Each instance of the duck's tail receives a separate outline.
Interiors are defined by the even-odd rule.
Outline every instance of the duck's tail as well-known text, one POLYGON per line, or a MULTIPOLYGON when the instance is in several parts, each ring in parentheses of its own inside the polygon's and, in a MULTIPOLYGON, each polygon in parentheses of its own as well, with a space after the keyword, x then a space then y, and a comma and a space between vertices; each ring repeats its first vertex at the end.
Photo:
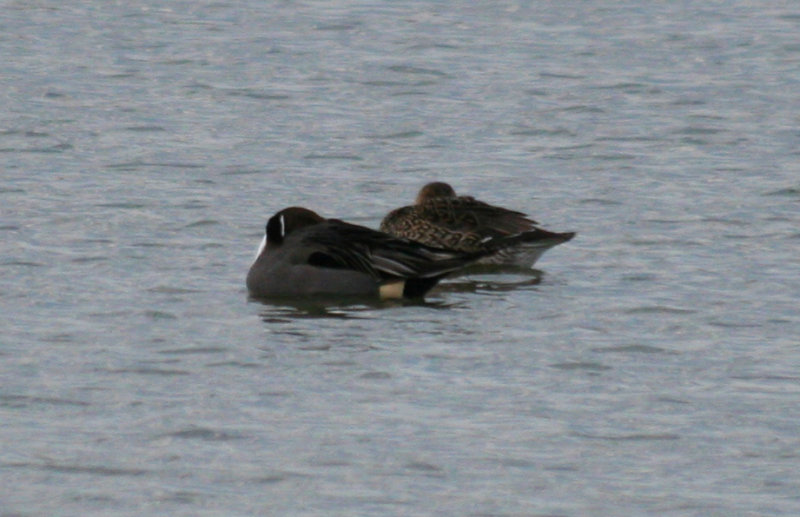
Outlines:
POLYGON ((572 239, 576 234, 572 232, 557 233, 537 228, 532 230, 505 237, 490 239, 485 243, 490 247, 495 249, 494 253, 479 260, 478 263, 484 265, 492 265, 507 266, 526 269, 532 267, 539 258, 549 249, 572 239))

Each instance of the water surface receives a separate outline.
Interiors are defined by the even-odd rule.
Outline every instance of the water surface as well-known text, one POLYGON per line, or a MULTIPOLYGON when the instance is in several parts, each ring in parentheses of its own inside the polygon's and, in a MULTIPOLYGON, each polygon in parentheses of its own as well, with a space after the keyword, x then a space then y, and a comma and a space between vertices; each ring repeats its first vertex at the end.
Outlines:
POLYGON ((0 152, 2 156, 0 288, 0 498, 3 515, 794 515, 800 511, 800 366, 798 296, 800 292, 799 47, 800 11, 794 5, 730 0, 709 4, 567 3, 303 2, 170 2, 106 3, 6 2, 1 20, 0 152), (541 276, 484 275, 448 280, 422 303, 320 306, 267 305, 247 300, 243 279, 270 214, 293 204, 374 227, 389 209, 411 202, 422 183, 447 180, 462 192, 529 213, 551 230, 579 232, 574 240, 547 253, 537 265, 541 276))

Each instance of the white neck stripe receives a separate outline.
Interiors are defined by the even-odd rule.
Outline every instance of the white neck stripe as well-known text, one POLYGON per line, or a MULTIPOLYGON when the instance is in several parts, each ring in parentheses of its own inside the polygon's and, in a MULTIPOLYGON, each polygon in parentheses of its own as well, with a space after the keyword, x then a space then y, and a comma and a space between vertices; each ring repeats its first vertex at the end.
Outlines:
POLYGON ((267 238, 265 234, 258 248, 255 258, 256 260, 263 253, 267 245, 267 238))

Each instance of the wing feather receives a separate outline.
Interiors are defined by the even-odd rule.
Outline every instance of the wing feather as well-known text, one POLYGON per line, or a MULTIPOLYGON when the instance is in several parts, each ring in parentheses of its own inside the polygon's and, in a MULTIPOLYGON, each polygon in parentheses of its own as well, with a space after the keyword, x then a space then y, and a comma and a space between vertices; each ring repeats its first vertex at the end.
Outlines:
POLYGON ((304 237, 304 242, 309 248, 309 259, 318 253, 317 258, 309 261, 313 265, 319 265, 325 267, 338 267, 363 272, 377 279, 395 278, 428 277, 445 274, 481 257, 484 254, 467 254, 430 247, 405 239, 396 237, 364 227, 332 219, 310 229, 304 237))

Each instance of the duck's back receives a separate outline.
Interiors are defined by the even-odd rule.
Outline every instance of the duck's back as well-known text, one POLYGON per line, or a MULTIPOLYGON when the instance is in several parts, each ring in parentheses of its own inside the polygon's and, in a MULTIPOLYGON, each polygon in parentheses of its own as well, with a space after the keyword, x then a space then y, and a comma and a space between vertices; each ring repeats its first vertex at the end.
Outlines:
POLYGON ((475 252, 483 249, 482 245, 487 239, 502 237, 527 231, 533 228, 534 222, 523 213, 499 207, 482 202, 468 196, 432 198, 415 205, 403 207, 390 212, 381 223, 381 230, 393 235, 417 241, 432 246, 469 252, 475 252))

